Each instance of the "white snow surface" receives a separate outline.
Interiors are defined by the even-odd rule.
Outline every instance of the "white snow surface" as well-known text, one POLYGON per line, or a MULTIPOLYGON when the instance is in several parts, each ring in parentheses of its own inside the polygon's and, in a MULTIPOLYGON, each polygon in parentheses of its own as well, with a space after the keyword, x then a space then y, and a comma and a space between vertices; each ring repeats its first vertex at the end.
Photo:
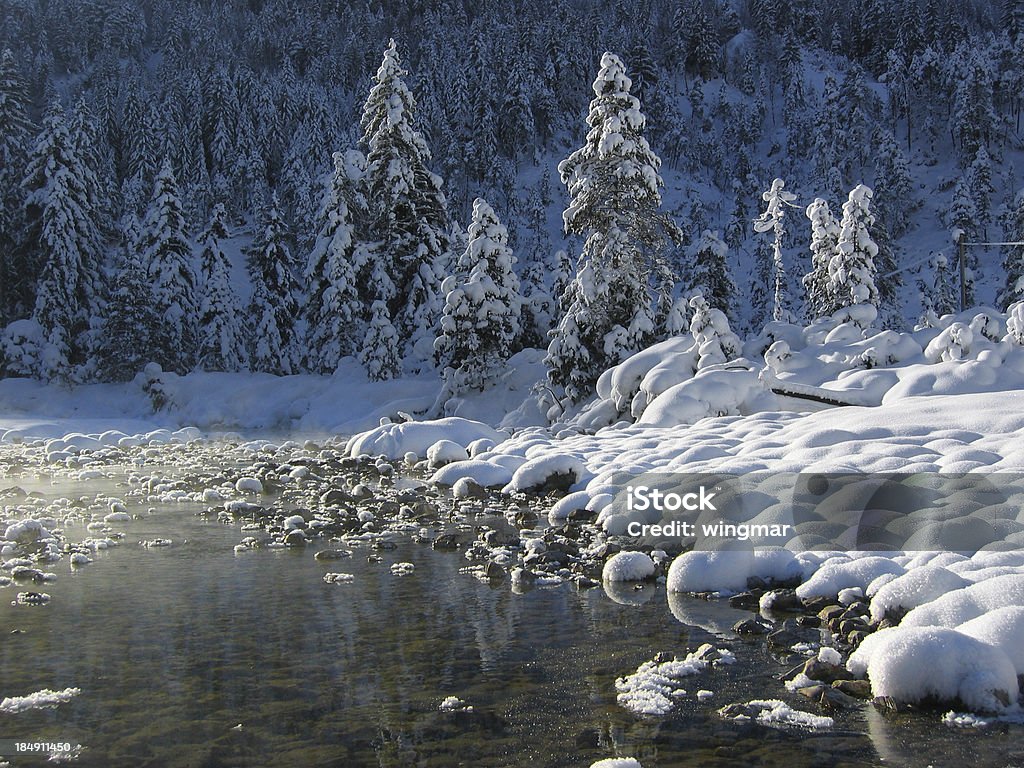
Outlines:
POLYGON ((591 764, 590 768, 642 768, 641 763, 634 758, 605 758, 597 761, 591 764))

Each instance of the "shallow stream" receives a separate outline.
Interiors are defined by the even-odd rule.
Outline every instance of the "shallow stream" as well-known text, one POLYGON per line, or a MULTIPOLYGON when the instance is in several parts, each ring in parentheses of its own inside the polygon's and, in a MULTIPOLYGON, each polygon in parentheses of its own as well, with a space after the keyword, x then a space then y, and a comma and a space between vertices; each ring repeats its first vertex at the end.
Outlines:
MULTIPOLYGON (((19 586, 0 588, 0 698, 76 686, 82 693, 56 708, 0 714, 0 738, 70 742, 85 747, 73 764, 88 766, 438 766, 587 766, 604 756, 635 756, 645 768, 680 766, 1023 765, 1024 728, 953 729, 939 723, 941 713, 883 715, 871 705, 834 714, 834 729, 812 732, 724 720, 716 711, 730 703, 781 697, 798 709, 818 712, 814 703, 786 691, 776 677, 791 665, 768 652, 761 641, 741 641, 728 628, 750 613, 695 598, 667 598, 663 585, 578 591, 570 583, 515 593, 507 581, 486 583, 464 572, 464 557, 405 539, 393 550, 374 552, 353 546, 353 557, 327 563, 313 558, 322 543, 299 549, 232 550, 243 535, 238 526, 200 517, 201 504, 180 504, 130 509, 137 517, 114 526, 127 534, 119 546, 96 553, 94 562, 72 570, 66 560, 44 566, 58 578, 40 587, 53 597, 47 606, 11 605, 19 586), (707 641, 734 652, 738 661, 683 680, 687 692, 666 717, 638 717, 616 703, 615 680, 661 652, 681 656, 707 641), (352 574, 352 583, 327 584, 322 576, 331 570, 352 574), (455 695, 473 710, 448 712, 439 705, 455 695), (416 565, 412 575, 398 576, 390 568, 400 561, 416 565), (145 548, 138 541, 171 538, 173 546, 145 548), (714 694, 702 702, 693 695, 702 688, 714 694)), ((41 479, 22 467, 0 481, 60 498, 118 490, 118 477, 81 481, 41 479)), ((7 755, 12 766, 42 764, 43 758, 7 755)), ((68 527, 69 541, 86 536, 68 527)))

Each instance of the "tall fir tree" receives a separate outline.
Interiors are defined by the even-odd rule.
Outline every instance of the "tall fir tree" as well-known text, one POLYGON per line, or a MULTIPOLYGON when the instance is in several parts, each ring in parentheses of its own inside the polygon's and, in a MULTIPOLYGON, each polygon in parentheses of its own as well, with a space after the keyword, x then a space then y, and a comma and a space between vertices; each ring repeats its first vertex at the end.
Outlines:
POLYGON ((100 377, 105 381, 123 382, 132 380, 149 362, 170 357, 163 321, 157 309, 147 271, 140 260, 136 245, 137 233, 126 232, 120 263, 109 288, 102 325, 101 342, 98 349, 98 365, 100 377))
POLYGON ((230 262, 224 250, 224 242, 230 237, 227 225, 227 214, 223 203, 214 206, 209 223, 200 237, 199 267, 202 290, 199 311, 199 368, 210 371, 242 371, 248 369, 248 340, 239 298, 233 286, 230 262))
POLYGON ((406 74, 399 58, 395 41, 391 40, 375 77, 361 116, 362 144, 366 150, 366 186, 368 199, 372 201, 370 236, 379 244, 374 257, 397 290, 394 296, 386 298, 402 342, 415 347, 414 354, 426 360, 440 311, 441 299, 438 295, 441 277, 447 272, 450 253, 448 212, 441 179, 429 169, 430 153, 424 138, 415 126, 415 99, 402 77, 406 74))
POLYGON ((32 316, 41 326, 44 345, 37 375, 46 380, 72 381, 87 378, 94 337, 91 331, 93 317, 98 316, 101 302, 99 275, 102 242, 97 228, 98 203, 93 197, 87 168, 78 155, 59 101, 54 101, 49 108, 26 171, 25 221, 28 225, 29 243, 36 253, 40 270, 32 316))
MULTIPOLYGON (((358 186, 363 180, 364 165, 358 152, 334 154, 334 170, 322 203, 316 240, 305 265, 305 281, 310 295, 305 305, 307 326, 306 365, 308 370, 323 373, 333 373, 343 357, 354 354, 360 347, 370 303, 374 298, 368 275, 371 252, 368 246, 360 240, 349 204, 359 195, 358 186)), ((366 206, 355 203, 360 209, 366 206)))
POLYGON ((253 286, 251 313, 256 320, 251 361, 255 370, 282 375, 298 373, 298 342, 296 328, 299 312, 301 291, 295 275, 296 269, 287 241, 287 232, 278 208, 277 197, 273 195, 269 205, 260 216, 260 224, 248 255, 248 267, 253 286))
POLYGON ((894 237, 898 237, 906 231, 910 213, 915 207, 916 203, 913 193, 913 185, 906 157, 891 132, 879 129, 874 162, 875 168, 874 205, 877 217, 885 223, 889 231, 894 237))
POLYGON ((28 96, 11 50, 5 48, 0 58, 0 329, 17 316, 26 314, 31 305, 31 269, 26 268, 22 246, 23 235, 24 193, 21 183, 25 176, 33 132, 33 127, 28 114, 28 96))
POLYGON ((805 292, 805 303, 808 319, 812 320, 830 315, 839 308, 834 297, 830 291, 829 265, 837 247, 840 227, 832 214, 827 201, 817 197, 806 209, 806 215, 810 222, 812 238, 810 247, 811 253, 811 270, 801 279, 805 292))
POLYGON ((728 247, 719 237, 718 232, 704 230, 699 240, 691 246, 689 258, 691 273, 689 283, 690 288, 701 292, 703 299, 711 308, 719 310, 728 316, 733 314, 733 302, 736 291, 728 263, 728 247))
MULTIPOLYGON (((1018 301, 1024 300, 1024 245, 1007 246, 1003 261, 1004 283, 997 297, 997 302, 1000 309, 1004 311, 1012 304, 1018 301)), ((1004 238, 1006 242, 1024 242, 1024 191, 1020 191, 1016 198, 1013 210, 1007 218, 1004 228, 1004 238)))
POLYGON ((445 385, 441 397, 453 396, 472 390, 482 390, 495 379, 512 353, 521 334, 520 321, 522 306, 519 282, 514 271, 515 259, 508 245, 508 232, 486 200, 478 198, 474 203, 472 220, 469 226, 467 250, 460 261, 469 267, 469 274, 462 278, 451 278, 445 281, 447 291, 444 310, 434 348, 445 385))
POLYGON ((163 323, 162 332, 167 340, 167 357, 156 360, 164 369, 185 374, 195 366, 197 351, 199 315, 198 277, 193 266, 191 245, 187 236, 184 215, 176 179, 170 161, 165 159, 155 181, 153 193, 143 222, 140 243, 143 263, 151 283, 154 301, 163 323))
POLYGON ((872 190, 864 185, 859 185, 849 192, 848 201, 844 205, 836 251, 829 263, 829 290, 839 308, 860 304, 871 305, 878 309, 879 297, 875 282, 876 272, 875 259, 878 254, 878 247, 870 236, 870 229, 874 222, 874 217, 871 211, 872 190))
POLYGON ((667 236, 678 237, 673 227, 660 212, 662 180, 659 171, 661 162, 644 137, 645 119, 638 100, 630 94, 631 84, 622 61, 614 54, 605 52, 593 87, 594 95, 587 120, 590 127, 585 144, 559 165, 560 174, 571 200, 563 215, 566 233, 586 236, 580 268, 568 291, 569 307, 553 336, 545 362, 551 382, 564 388, 570 400, 581 400, 604 369, 621 361, 649 341, 655 325, 650 283, 656 262, 661 259, 667 236))
POLYGON ((370 320, 359 358, 371 381, 383 381, 395 378, 401 372, 401 362, 399 336, 388 316, 388 309, 385 301, 377 300, 372 303, 370 320))

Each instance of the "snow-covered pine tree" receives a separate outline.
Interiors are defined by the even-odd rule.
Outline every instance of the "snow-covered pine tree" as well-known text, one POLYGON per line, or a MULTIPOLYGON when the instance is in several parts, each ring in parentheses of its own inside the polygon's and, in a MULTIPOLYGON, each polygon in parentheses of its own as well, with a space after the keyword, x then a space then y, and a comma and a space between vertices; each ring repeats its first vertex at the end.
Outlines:
POLYGON ((227 214, 223 204, 214 205, 209 224, 200 237, 199 265, 202 290, 200 306, 199 343, 199 368, 210 371, 239 371, 248 369, 248 348, 247 329, 243 324, 240 300, 232 284, 230 263, 223 249, 223 242, 228 239, 227 214))
POLYGON ((839 308, 830 292, 829 264, 836 250, 840 230, 839 225, 832 214, 827 201, 817 197, 806 209, 806 216, 810 220, 812 236, 810 248, 811 252, 811 270, 801 279, 805 292, 805 303, 808 319, 812 320, 830 315, 839 308))
POLYGON ((879 129, 877 136, 877 147, 874 160, 875 170, 874 205, 877 218, 885 222, 889 231, 894 237, 898 237, 906 231, 910 213, 915 206, 912 181, 906 157, 890 131, 879 129))
POLYGON ((841 308, 856 304, 869 304, 878 309, 879 296, 875 283, 876 268, 874 261, 879 249, 870 236, 869 230, 874 220, 871 210, 872 191, 864 185, 859 185, 849 192, 848 200, 844 205, 836 251, 829 263, 829 292, 834 298, 837 307, 841 308))
MULTIPOLYGON (((998 307, 1004 311, 1013 303, 1024 300, 1024 246, 1020 245, 1007 246, 1003 262, 1003 268, 1005 275, 1004 284, 997 297, 998 307)), ((1024 189, 1017 195, 1014 207, 1005 221, 1004 230, 1004 240, 1008 242, 1024 242, 1024 189)))
POLYGON ((449 259, 448 212, 441 179, 429 170, 430 153, 425 140, 415 126, 415 100, 403 78, 404 74, 395 41, 391 39, 363 108, 361 123, 367 162, 366 179, 367 198, 372 202, 370 236, 380 245, 374 252, 382 273, 388 275, 397 292, 388 300, 390 315, 395 318, 401 341, 417 348, 416 357, 427 358, 441 308, 440 279, 447 272, 449 259))
POLYGON ((195 364, 197 350, 199 314, 198 279, 192 260, 192 249, 185 231, 185 221, 176 179, 169 160, 165 159, 156 179, 153 194, 145 215, 139 244, 143 263, 150 281, 155 305, 163 321, 162 333, 166 334, 168 358, 154 360, 165 370, 187 373, 195 364))
POLYGON ((991 161, 989 154, 983 144, 978 149, 966 173, 966 177, 977 220, 977 225, 984 235, 985 227, 990 220, 992 199, 995 194, 995 189, 993 185, 991 161))
POLYGON ((20 248, 22 238, 24 191, 21 186, 28 160, 33 128, 28 115, 28 97, 11 50, 7 48, 0 55, 0 328, 16 317, 27 312, 30 307, 32 269, 27 269, 22 259, 24 255, 20 248))
POLYGON ((699 354, 696 370, 701 370, 710 366, 724 363, 737 357, 741 348, 740 340, 730 329, 728 319, 723 312, 710 306, 698 290, 688 301, 693 313, 689 329, 697 345, 699 354))
POLYGON ((940 252, 930 262, 932 273, 931 285, 926 285, 925 298, 925 307, 938 317, 955 312, 959 302, 948 258, 940 252))
POLYGON ((557 303, 552 296, 550 278, 552 272, 551 255, 551 243, 547 228, 547 208, 544 198, 544 181, 533 187, 527 201, 526 223, 528 231, 526 246, 521 252, 526 254, 521 275, 521 291, 523 299, 522 330, 522 343, 523 347, 538 348, 546 346, 548 333, 556 319, 557 303))
POLYGON ((773 291, 772 308, 772 320, 789 322, 793 319, 790 310, 790 301, 786 287, 786 271, 782 251, 782 243, 785 232, 783 224, 786 206, 792 206, 796 196, 784 189, 784 180, 776 178, 769 189, 761 195, 766 204, 765 210, 754 223, 754 230, 758 233, 773 231, 773 264, 772 287, 773 291))
POLYGON ((98 312, 100 302, 98 278, 101 243, 96 224, 98 203, 91 196, 87 169, 77 155, 60 103, 55 100, 48 109, 43 128, 30 159, 23 185, 27 192, 24 202, 31 247, 35 249, 41 270, 36 289, 32 318, 39 324, 44 345, 39 358, 40 369, 35 372, 41 379, 68 381, 85 378, 93 337, 90 331, 90 321, 98 312))
POLYGON ((373 297, 367 274, 372 253, 367 245, 360 241, 349 205, 350 201, 360 194, 357 189, 363 178, 364 166, 361 153, 354 151, 347 154, 335 153, 333 173, 322 202, 316 240, 305 266, 305 279, 309 294, 305 307, 307 332, 306 369, 320 373, 333 373, 343 357, 354 354, 360 347, 364 334, 367 309, 373 297))
POLYGON ((522 298, 519 292, 519 283, 514 271, 515 259, 508 245, 508 233, 489 204, 479 197, 474 203, 472 219, 468 229, 468 246, 460 262, 471 265, 468 276, 456 283, 447 294, 438 334, 434 347, 445 384, 444 395, 453 396, 472 390, 483 390, 502 371, 504 363, 513 352, 521 333, 522 298))
POLYGON ((173 350, 168 349, 163 319, 157 310, 146 269, 139 260, 133 245, 126 244, 118 270, 112 281, 107 298, 99 344, 97 365, 99 377, 105 381, 122 382, 132 380, 151 360, 168 359, 173 356, 173 350))
POLYGON ((376 300, 371 307, 371 315, 365 339, 359 358, 370 379, 374 381, 390 380, 396 377, 401 369, 401 361, 399 337, 388 316, 388 307, 384 301, 376 300))
POLYGON ((270 204, 260 216, 260 224, 248 255, 248 268, 253 287, 251 314, 256 320, 251 359, 254 370, 283 375, 296 373, 298 369, 295 331, 299 313, 301 291, 295 275, 296 268, 287 242, 287 232, 279 211, 277 197, 273 194, 270 204))
POLYGON ((875 282, 879 297, 878 306, 879 325, 884 328, 901 330, 904 323, 901 300, 901 289, 903 285, 903 276, 898 270, 896 247, 893 242, 885 222, 876 217, 875 221, 869 227, 869 236, 879 249, 874 259, 876 270, 875 282))
POLYGON ((728 316, 733 310, 733 301, 736 291, 727 260, 728 246, 720 239, 718 231, 704 230, 699 240, 690 247, 689 260, 691 268, 689 288, 698 290, 707 304, 713 308, 721 311, 728 316))
POLYGON ((570 203, 563 216, 566 233, 586 236, 581 266, 569 290, 571 298, 566 315, 554 333, 546 359, 549 378, 574 401, 584 397, 601 372, 641 348, 649 339, 655 323, 650 283, 654 262, 660 258, 667 236, 677 237, 676 230, 660 212, 660 161, 642 134, 646 122, 638 101, 630 92, 631 84, 621 58, 606 51, 593 86, 594 95, 587 120, 590 127, 585 144, 559 165, 560 176, 569 193, 570 203))

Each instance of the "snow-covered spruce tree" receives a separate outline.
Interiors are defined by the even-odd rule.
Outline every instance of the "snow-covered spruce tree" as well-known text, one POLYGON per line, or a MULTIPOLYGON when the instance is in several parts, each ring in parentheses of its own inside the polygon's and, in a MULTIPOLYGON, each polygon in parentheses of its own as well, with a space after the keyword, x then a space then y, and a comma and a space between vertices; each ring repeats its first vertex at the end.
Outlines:
POLYGON ((568 291, 569 304, 565 316, 553 333, 546 360, 550 381, 563 387, 570 400, 581 400, 602 371, 633 353, 649 341, 654 322, 650 280, 665 245, 666 235, 677 238, 677 231, 660 211, 660 161, 643 136, 645 119, 638 100, 629 93, 631 85, 621 58, 605 52, 593 89, 595 94, 587 120, 590 130, 584 145, 558 166, 571 200, 563 215, 566 233, 587 236, 578 272, 568 291))
POLYGON ((870 209, 872 192, 866 185, 859 185, 849 192, 848 200, 844 205, 836 251, 829 263, 829 294, 834 297, 837 308, 842 308, 855 304, 870 304, 878 308, 879 297, 875 282, 876 269, 874 261, 879 249, 868 233, 874 219, 870 209))
POLYGON ((379 299, 371 307, 371 316, 366 335, 359 357, 361 363, 365 369, 369 378, 374 381, 389 380, 396 377, 401 369, 401 359, 399 337, 389 318, 387 304, 379 299))
POLYGON ((522 347, 540 348, 546 345, 548 332, 556 319, 557 303, 552 295, 551 282, 552 265, 551 260, 551 243, 547 228, 547 207, 545 201, 545 180, 532 189, 527 202, 527 218, 528 236, 526 246, 522 251, 525 255, 521 276, 521 292, 523 300, 522 327, 522 347))
POLYGON ((24 190, 20 185, 25 176, 33 130, 28 114, 28 97, 10 49, 4 49, 0 59, 0 329, 15 317, 28 313, 31 292, 30 279, 33 271, 26 268, 22 258, 24 254, 20 248, 22 238, 24 190))
POLYGON ((295 267, 287 241, 287 233, 278 209, 277 197, 273 194, 270 204, 260 217, 260 224, 248 255, 248 268, 253 287, 250 315, 256 319, 251 360, 254 370, 283 375, 297 373, 297 356, 295 330, 300 304, 300 288, 295 275, 295 267))
POLYGON ((966 177, 978 224, 983 230, 991 217, 991 205, 995 190, 992 179, 991 159, 983 144, 978 149, 966 173, 966 177))
POLYGON ((699 354, 696 370, 701 370, 710 366, 727 362, 737 357, 741 347, 740 339, 731 331, 727 317, 723 312, 710 306, 701 293, 697 292, 690 298, 688 303, 693 312, 689 330, 697 345, 699 354))
POLYGON ((889 231, 894 237, 898 237, 906 231, 910 213, 916 204, 913 194, 913 186, 906 157, 892 133, 880 128, 876 141, 877 145, 874 162, 875 168, 875 196, 873 200, 877 217, 886 223, 889 231))
POLYGON ((173 357, 173 350, 168 349, 163 319, 157 310, 151 289, 149 276, 131 245, 124 249, 118 270, 111 284, 106 303, 105 315, 102 322, 97 366, 100 379, 105 381, 122 382, 132 380, 149 361, 173 357))
POLYGON ((717 231, 704 230, 699 240, 691 246, 689 256, 691 272, 688 288, 698 290, 707 304, 713 308, 720 310, 728 316, 733 310, 733 300, 737 289, 732 279, 727 259, 728 247, 720 238, 717 231))
POLYGON ((349 203, 358 193, 357 188, 362 180, 364 168, 360 153, 353 151, 347 154, 335 153, 333 173, 322 202, 316 240, 306 262, 305 277, 309 297, 305 307, 307 332, 306 369, 320 373, 334 373, 341 359, 358 351, 364 335, 366 316, 373 290, 367 272, 372 253, 367 245, 359 240, 349 203))
POLYGON ((229 236, 226 220, 228 215, 222 203, 214 206, 209 224, 200 237, 199 265, 202 290, 200 307, 199 346, 199 368, 210 371, 239 371, 248 369, 248 340, 239 298, 232 284, 230 263, 223 249, 223 243, 229 236))
POLYGON ((869 236, 879 249, 874 259, 876 270, 875 282, 878 293, 878 311, 879 325, 884 328, 900 330, 904 324, 902 312, 902 295, 903 277, 897 262, 897 247, 893 242, 885 222, 877 218, 869 227, 869 236))
POLYGON ((792 321, 792 315, 790 311, 790 301, 786 289, 786 273, 782 250, 782 243, 785 232, 783 224, 786 206, 793 205, 792 201, 797 197, 784 189, 784 180, 776 178, 769 189, 761 195, 766 204, 765 210, 754 223, 755 233, 773 232, 773 266, 772 287, 773 291, 772 310, 772 319, 776 321, 792 321))
MULTIPOLYGON (((1007 246, 1003 262, 1003 267, 1005 275, 1005 282, 997 297, 998 307, 1004 311, 1013 303, 1024 300, 1024 245, 1007 246)), ((1008 242, 1024 242, 1024 190, 1017 195, 1014 207, 1007 218, 1004 227, 1004 239, 1008 242)))
POLYGON ((932 282, 925 292, 926 308, 934 312, 936 316, 940 317, 951 312, 955 312, 959 300, 953 287, 952 274, 949 268, 949 261, 944 254, 939 253, 930 262, 932 269, 932 282))
POLYGON ((32 318, 40 325, 43 342, 36 374, 42 379, 67 381, 85 378, 89 372, 85 369, 91 352, 90 322, 100 306, 98 280, 101 243, 96 225, 97 203, 91 196, 86 169, 77 155, 59 102, 54 101, 47 113, 43 129, 30 159, 26 179, 25 217, 40 262, 41 272, 36 288, 32 318))
POLYGON ((520 322, 522 299, 519 292, 519 283, 514 271, 515 259, 508 245, 508 233, 489 204, 479 197, 474 203, 472 220, 468 229, 469 243, 460 263, 471 264, 468 277, 444 282, 448 290, 434 350, 444 381, 443 396, 452 396, 473 390, 482 390, 500 374, 521 333, 520 322))
POLYGON ((416 356, 426 359, 440 313, 442 299, 438 295, 441 276, 447 273, 449 259, 448 212, 441 179, 429 170, 430 153, 425 140, 415 126, 415 101, 406 83, 396 44, 391 40, 361 113, 362 143, 366 150, 366 198, 372 202, 369 236, 380 245, 375 250, 375 258, 395 289, 395 295, 387 300, 402 342, 416 348, 416 356))
POLYGON ((176 180, 169 161, 165 159, 155 181, 153 194, 145 215, 139 244, 145 269, 150 280, 154 302, 163 322, 162 333, 166 334, 168 356, 163 359, 153 358, 163 369, 183 374, 192 369, 196 362, 199 316, 198 277, 193 267, 192 248, 186 235, 184 217, 176 180))
POLYGON ((806 216, 810 220, 812 237, 810 248, 811 252, 811 270, 803 277, 802 282, 805 292, 805 306, 809 320, 830 315, 839 308, 830 292, 829 264, 836 250, 840 230, 839 225, 832 214, 827 201, 817 197, 806 209, 806 216))

